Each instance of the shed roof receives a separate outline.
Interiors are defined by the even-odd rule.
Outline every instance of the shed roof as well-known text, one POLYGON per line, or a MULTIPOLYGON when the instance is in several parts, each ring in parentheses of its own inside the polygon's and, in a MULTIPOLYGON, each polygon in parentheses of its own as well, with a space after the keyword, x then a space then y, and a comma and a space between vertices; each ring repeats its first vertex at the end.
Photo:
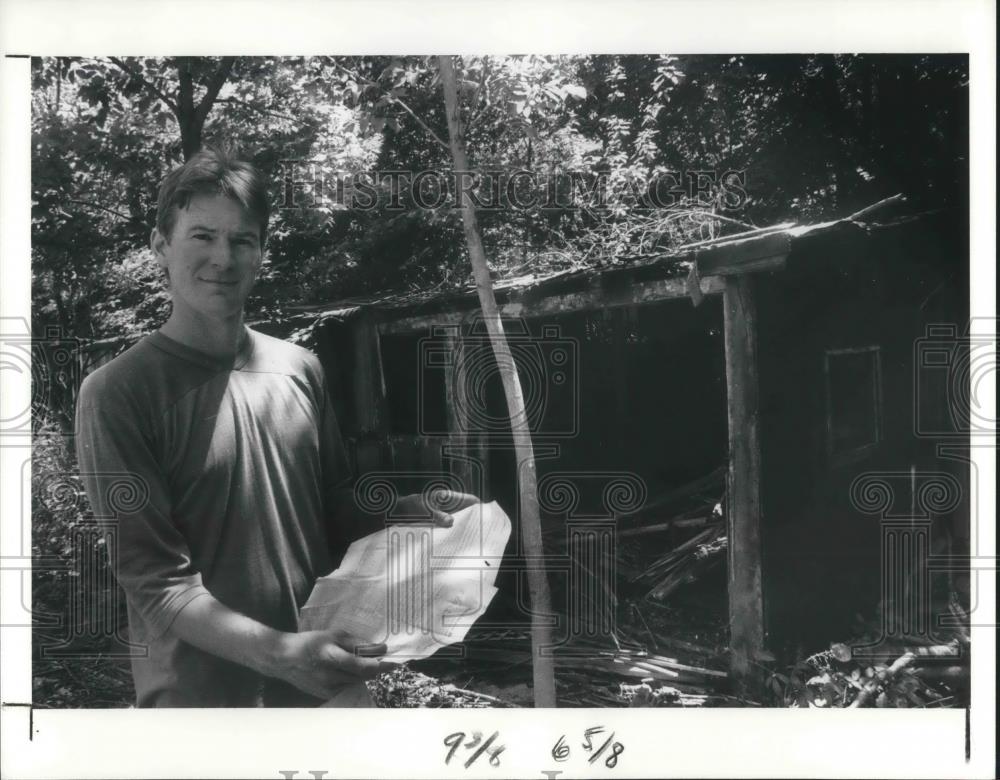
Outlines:
MULTIPOLYGON (((896 227, 922 219, 930 213, 910 215, 883 222, 872 221, 870 209, 850 217, 811 224, 784 223, 681 246, 668 252, 619 258, 614 264, 590 265, 541 273, 523 273, 493 280, 493 287, 498 303, 516 314, 519 302, 526 305, 555 296, 569 296, 587 291, 617 291, 639 283, 660 282, 679 294, 718 290, 711 279, 725 274, 766 270, 774 265, 774 259, 787 257, 807 239, 837 235, 863 235, 883 229, 896 227), (698 283, 698 292, 691 288, 698 283)), ((425 323, 437 314, 453 316, 477 311, 479 304, 475 285, 469 284, 458 288, 389 292, 319 304, 289 306, 290 315, 279 320, 284 329, 305 328, 329 319, 348 321, 366 311, 375 312, 381 323, 425 323)), ((141 334, 92 341, 84 347, 88 351, 136 340, 141 334)), ((249 322, 255 326, 278 325, 278 320, 249 322)))
MULTIPOLYGON (((664 253, 623 259, 611 265, 585 266, 542 273, 532 272, 494 279, 493 288, 499 304, 528 303, 556 295, 569 294, 595 288, 613 289, 631 283, 658 280, 676 280, 677 285, 689 285, 692 270, 696 268, 700 278, 766 269, 768 261, 791 254, 804 239, 836 234, 861 235, 886 227, 892 227, 919 219, 920 214, 888 223, 862 222, 848 218, 812 224, 785 223, 685 245, 664 253)), ((460 288, 391 293, 346 299, 324 304, 289 307, 298 313, 295 319, 320 321, 331 318, 346 321, 367 310, 377 312, 379 321, 383 323, 416 318, 424 319, 437 313, 477 310, 479 303, 475 285, 468 284, 460 288)))

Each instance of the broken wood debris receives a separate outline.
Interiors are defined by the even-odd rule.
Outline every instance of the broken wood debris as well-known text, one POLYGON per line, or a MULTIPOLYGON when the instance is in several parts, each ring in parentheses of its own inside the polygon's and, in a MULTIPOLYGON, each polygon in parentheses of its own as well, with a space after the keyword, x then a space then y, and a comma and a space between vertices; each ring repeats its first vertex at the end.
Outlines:
POLYGON ((725 467, 719 467, 707 475, 685 484, 660 493, 650 499, 635 512, 615 515, 615 519, 620 525, 625 521, 638 521, 647 517, 680 516, 684 508, 711 506, 725 490, 725 467))
POLYGON ((695 517, 678 517, 664 522, 633 528, 629 528, 618 532, 619 538, 626 538, 634 536, 645 535, 678 528, 687 528, 705 525, 713 520, 712 516, 706 515, 695 517))
POLYGON ((787 674, 774 672, 767 681, 777 699, 790 707, 836 707, 857 708, 873 706, 881 708, 961 706, 961 701, 967 700, 969 689, 968 645, 959 636, 946 644, 922 645, 912 637, 906 645, 878 644, 879 658, 861 653, 872 650, 872 642, 864 638, 850 644, 834 643, 829 650, 817 653, 792 666, 787 674))
POLYGON ((692 582, 709 569, 722 560, 727 544, 725 523, 717 522, 697 533, 689 539, 656 560, 638 575, 632 578, 631 584, 643 586, 648 598, 661 601, 687 582, 692 582))
POLYGON ((644 682, 636 685, 621 683, 619 697, 632 707, 693 706, 705 706, 709 701, 708 695, 685 692, 670 686, 661 686, 654 688, 648 683, 644 682))
POLYGON ((659 494, 634 513, 616 516, 618 538, 627 542, 639 537, 655 534, 668 534, 667 552, 650 561, 645 549, 638 550, 639 555, 629 555, 625 548, 619 548, 616 564, 631 591, 641 590, 649 600, 663 601, 683 585, 696 580, 722 560, 728 541, 723 510, 725 494, 725 469, 721 467, 702 477, 659 494))
MULTIPOLYGON (((632 703, 632 695, 627 693, 630 679, 649 686, 667 685, 678 694, 654 703, 632 706, 658 706, 721 703, 720 696, 727 693, 729 683, 728 672, 701 666, 675 658, 626 647, 614 650, 598 649, 580 643, 575 646, 564 648, 555 655, 559 676, 568 680, 581 679, 592 690, 604 685, 618 688, 612 693, 618 706, 632 703)), ((574 697, 568 693, 565 697, 568 701, 574 697)))
POLYGON ((518 706, 494 696, 459 687, 411 669, 405 664, 368 682, 367 686, 377 707, 389 708, 468 708, 509 707, 518 706))
MULTIPOLYGON (((692 588, 664 603, 681 588, 724 559, 726 536, 721 506, 725 488, 725 469, 720 469, 654 497, 653 503, 637 513, 615 518, 622 541, 614 550, 614 567, 577 555, 564 526, 552 524, 545 532, 545 545, 548 553, 559 551, 569 555, 572 567, 589 581, 588 606, 616 609, 612 635, 576 636, 569 645, 556 646, 554 655, 558 706, 625 706, 633 702, 622 686, 648 685, 653 691, 665 686, 679 693, 661 693, 649 700, 648 706, 729 706, 747 703, 731 695, 725 642, 724 581, 718 584, 719 610, 711 603, 703 610, 704 601, 692 588), (661 533, 665 543, 658 542, 652 555, 646 536, 661 533), (658 613, 644 617, 639 605, 654 604, 658 613), (649 601, 653 592, 657 601, 649 601)), ((530 678, 531 654, 524 631, 485 625, 473 628, 463 643, 466 653, 460 661, 464 673, 508 688, 530 678)), ((503 696, 484 684, 487 695, 503 696)), ((461 688, 475 691, 474 683, 461 688)), ((451 663, 442 657, 436 663, 451 663)))

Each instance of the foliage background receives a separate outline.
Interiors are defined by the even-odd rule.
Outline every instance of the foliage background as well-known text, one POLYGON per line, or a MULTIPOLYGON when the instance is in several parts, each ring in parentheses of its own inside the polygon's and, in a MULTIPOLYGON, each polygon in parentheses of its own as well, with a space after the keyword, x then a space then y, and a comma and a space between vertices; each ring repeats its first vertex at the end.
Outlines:
MULTIPOLYGON (((475 167, 551 175, 605 172, 614 185, 672 171, 744 171, 748 198, 733 209, 718 201, 718 192, 683 202, 669 215, 637 208, 612 186, 606 209, 502 209, 482 214, 484 241, 496 272, 610 262, 738 227, 722 217, 750 226, 841 216, 901 191, 915 210, 963 204, 968 180, 968 80, 965 56, 863 55, 651 56, 647 55, 465 58, 461 84, 469 150, 475 167)), ((158 326, 170 306, 147 248, 159 180, 205 141, 231 140, 280 182, 284 160, 307 161, 328 172, 448 170, 442 98, 432 58, 361 57, 277 58, 54 58, 33 60, 33 314, 36 333, 51 323, 72 336, 89 339, 143 332, 158 326)), ((403 208, 345 209, 323 199, 313 208, 275 210, 264 273, 250 303, 251 318, 275 318, 295 306, 380 290, 462 284, 469 280, 457 209, 418 209, 404 194, 403 208)))

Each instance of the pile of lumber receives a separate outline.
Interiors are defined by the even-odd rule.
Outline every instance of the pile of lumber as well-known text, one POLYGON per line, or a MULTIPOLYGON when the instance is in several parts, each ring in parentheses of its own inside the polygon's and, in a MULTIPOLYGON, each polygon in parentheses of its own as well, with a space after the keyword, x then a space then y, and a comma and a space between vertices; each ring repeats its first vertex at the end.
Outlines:
POLYGON ((672 706, 689 707, 701 707, 711 704, 710 696, 689 693, 668 685, 662 685, 655 687, 649 683, 644 682, 636 685, 621 684, 619 697, 633 707, 668 707, 672 706))
POLYGON ((709 526, 654 561, 644 570, 629 581, 632 586, 642 586, 647 598, 662 601, 684 584, 696 581, 700 576, 723 560, 727 545, 726 528, 724 523, 720 521, 709 526))
POLYGON ((649 534, 679 528, 688 528, 709 523, 721 516, 721 504, 725 489, 725 467, 719 467, 707 475, 685 484, 660 493, 650 498, 636 512, 616 515, 620 537, 624 538, 649 534))
POLYGON ((632 698, 630 685, 646 685, 653 691, 669 688, 673 693, 658 706, 670 704, 689 706, 696 704, 720 704, 729 687, 727 672, 686 658, 680 659, 677 653, 666 655, 650 652, 640 645, 620 645, 612 649, 606 649, 600 645, 578 641, 569 646, 561 648, 556 654, 557 677, 565 682, 564 690, 560 691, 560 703, 595 706, 594 698, 603 699, 604 705, 613 704, 619 706, 630 703, 632 698))
MULTIPOLYGON (((637 643, 630 644, 579 640, 557 649, 555 657, 557 693, 560 706, 626 706, 632 698, 622 686, 644 684, 655 690, 670 688, 677 692, 658 702, 655 706, 719 706, 730 700, 728 674, 720 668, 722 659, 714 651, 678 640, 664 638, 663 643, 671 646, 671 650, 654 653, 637 643)), ((518 680, 530 681, 531 646, 526 642, 511 642, 492 640, 478 641, 474 636, 465 642, 468 655, 462 667, 475 678, 508 685, 518 680)))
MULTIPOLYGON (((555 650, 556 682, 559 706, 722 706, 740 702, 730 695, 725 648, 699 645, 702 636, 716 646, 715 622, 724 626, 725 616, 691 609, 687 598, 668 599, 685 584, 693 582, 725 559, 726 529, 722 509, 725 487, 725 469, 720 468, 694 481, 652 497, 638 512, 615 517, 618 539, 615 565, 617 582, 608 581, 608 570, 592 571, 593 562, 571 546, 564 526, 551 524, 544 534, 547 553, 569 555, 578 569, 591 575, 590 589, 579 598, 601 598, 601 603, 616 611, 614 636, 588 639, 579 637, 555 650), (638 603, 649 603, 652 612, 669 611, 668 622, 660 615, 643 616, 638 603)), ((531 649, 527 631, 474 625, 463 643, 464 657, 454 659, 471 678, 506 687, 531 680, 531 649)), ((572 603, 568 595, 554 603, 572 603)), ((434 663, 452 665, 442 656, 434 663)))
MULTIPOLYGON (((603 590, 611 602, 618 603, 618 593, 634 594, 641 589, 651 599, 661 602, 682 585, 696 580, 724 559, 727 542, 723 508, 725 493, 725 469, 721 467, 702 477, 654 496, 636 512, 615 515, 618 544, 616 566, 620 581, 616 583, 607 582, 600 572, 592 572, 594 587, 603 590), (666 551, 651 560, 649 550, 666 551)), ((552 524, 544 533, 544 548, 553 553, 570 555, 578 567, 589 572, 588 566, 567 543, 565 528, 552 524)))
POLYGON ((595 672, 603 672, 613 676, 621 676, 665 682, 704 692, 727 679, 727 672, 682 663, 678 659, 650 653, 623 648, 613 651, 599 651, 596 655, 576 657, 563 655, 557 657, 557 665, 567 668, 582 668, 595 672))
POLYGON ((726 526, 723 514, 725 486, 725 470, 720 468, 703 477, 654 497, 639 512, 617 518, 619 526, 618 536, 622 543, 619 550, 619 571, 625 575, 628 592, 641 595, 656 602, 663 602, 681 586, 696 581, 723 560, 727 545, 726 526), (649 549, 666 550, 650 561, 649 549), (655 539, 646 538, 655 534, 655 539))

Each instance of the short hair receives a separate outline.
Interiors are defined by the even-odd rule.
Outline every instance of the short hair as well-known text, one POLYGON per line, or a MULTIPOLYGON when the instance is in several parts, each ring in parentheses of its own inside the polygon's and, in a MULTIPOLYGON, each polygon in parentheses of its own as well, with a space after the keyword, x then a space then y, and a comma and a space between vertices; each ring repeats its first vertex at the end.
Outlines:
POLYGON ((158 196, 156 220, 157 230, 170 242, 176 221, 176 209, 185 209, 193 196, 204 194, 223 194, 236 200, 260 224, 260 244, 264 246, 270 211, 270 203, 266 179, 259 169, 226 146, 204 146, 181 166, 171 171, 161 183, 158 196))

